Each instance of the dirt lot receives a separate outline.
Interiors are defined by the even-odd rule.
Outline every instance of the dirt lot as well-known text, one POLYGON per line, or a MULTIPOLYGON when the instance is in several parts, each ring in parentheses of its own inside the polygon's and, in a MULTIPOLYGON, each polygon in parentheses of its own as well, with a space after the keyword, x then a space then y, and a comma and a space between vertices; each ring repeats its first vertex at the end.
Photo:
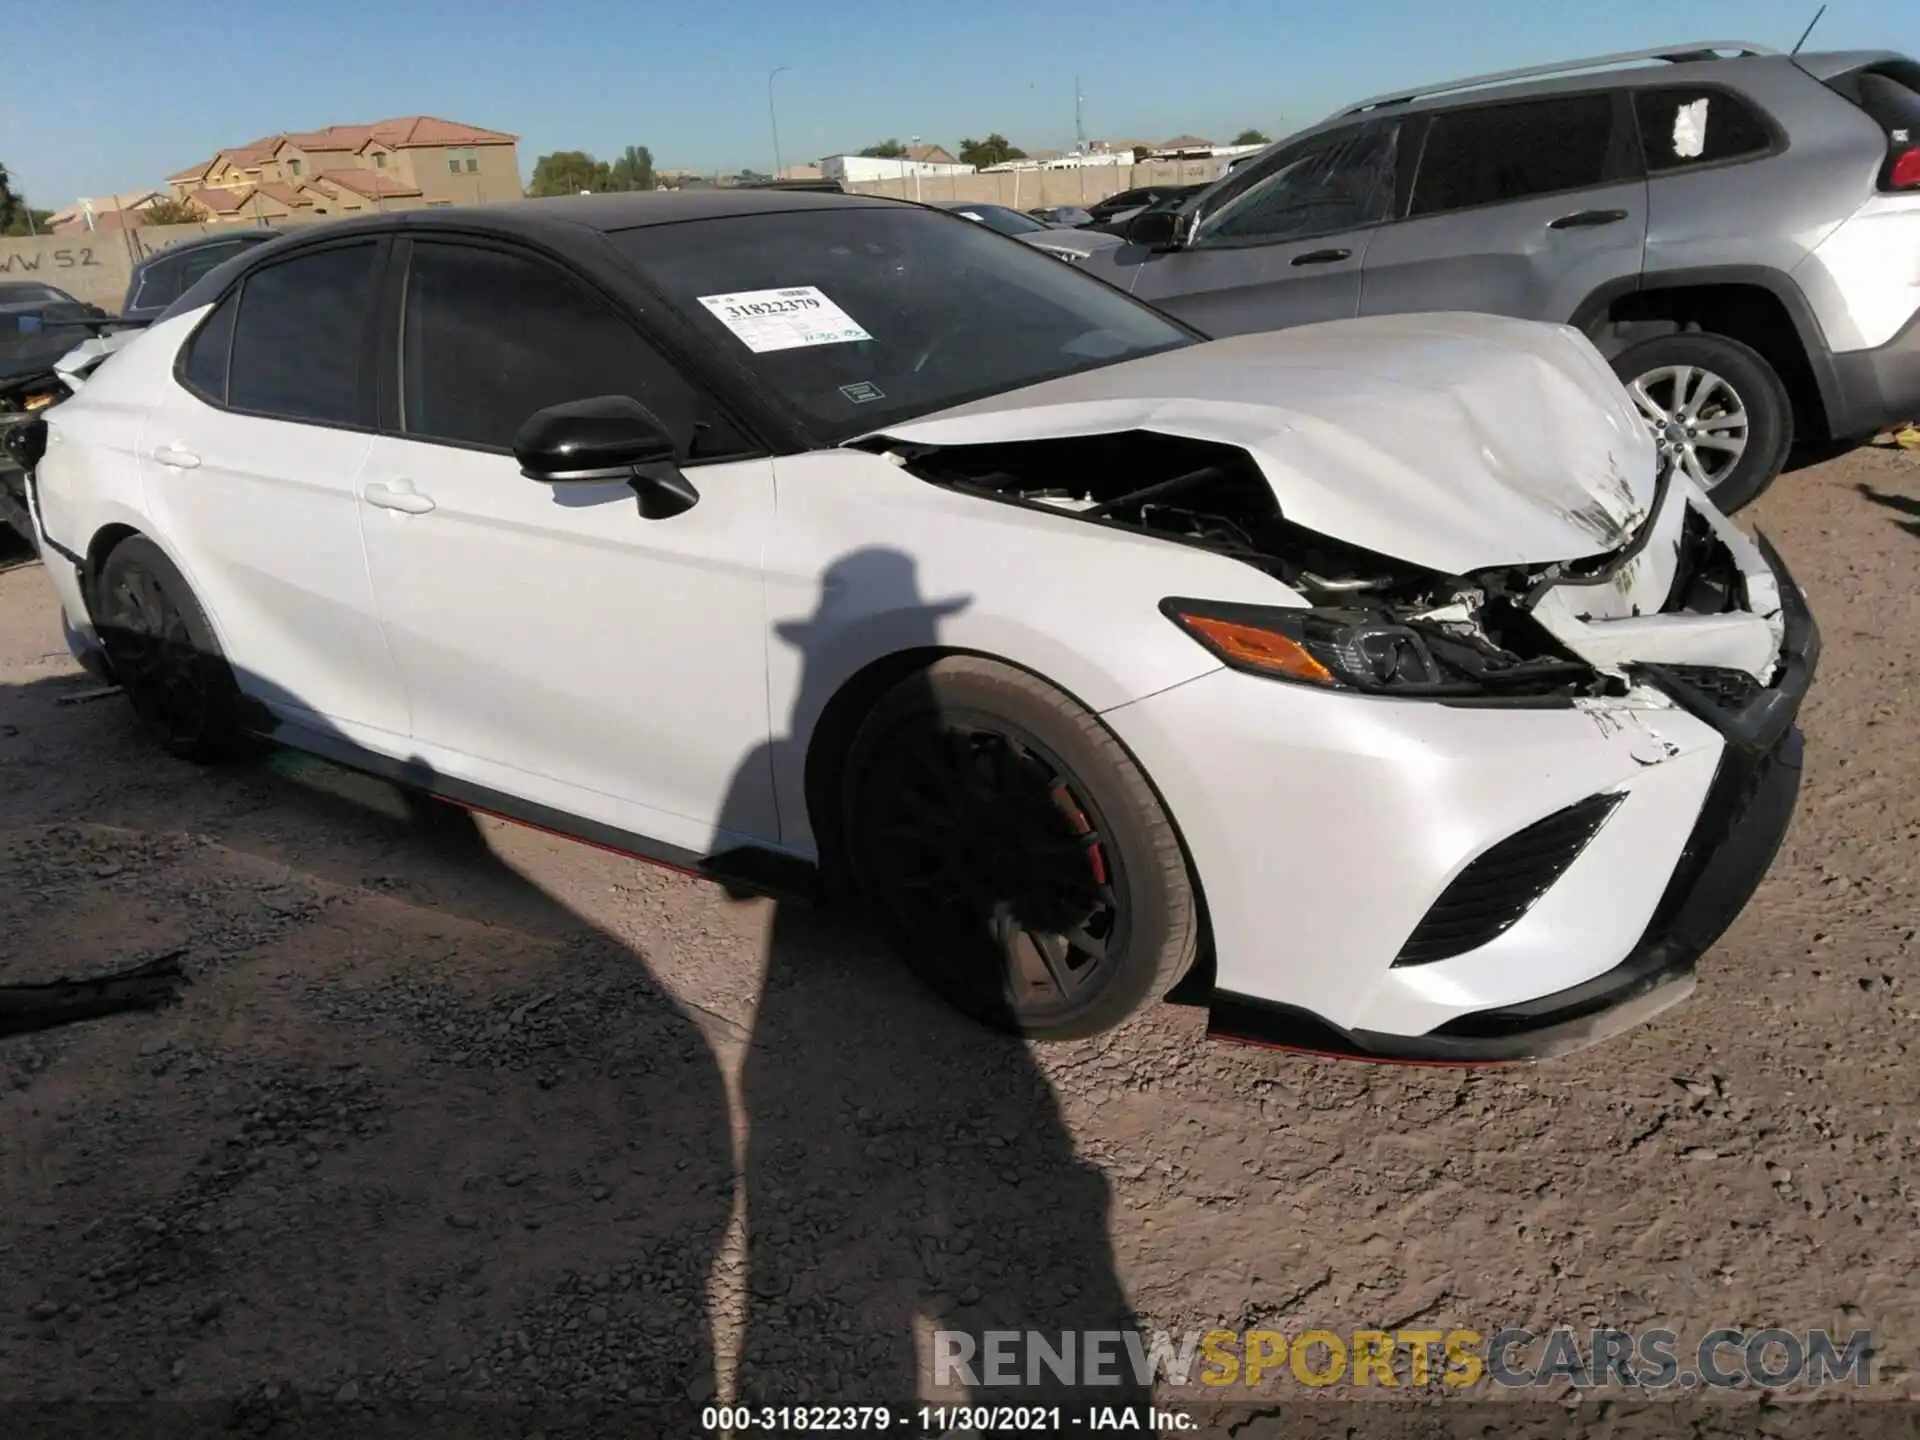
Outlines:
POLYGON ((1808 590, 1827 637, 1800 812, 1779 863, 1680 1011, 1596 1051, 1538 1068, 1472 1072, 1327 1063, 1204 1042, 1198 1011, 1167 1007, 1104 1039, 1036 1050, 983 1034, 924 997, 846 923, 754 902, 543 834, 410 805, 392 790, 292 757, 203 772, 148 748, 119 699, 62 703, 90 685, 67 659, 44 578, 16 553, 0 579, 0 980, 102 970, 183 945, 194 981, 179 1007, 0 1042, 0 1398, 481 1397, 684 1403, 718 1394, 899 1403, 914 1394, 930 1326, 1236 1328, 1664 1326, 1693 1339, 1718 1326, 1873 1330, 1875 1397, 1920 1398, 1920 1177, 1913 1036, 1920 913, 1920 586, 1920 457, 1883 448, 1785 477, 1751 517, 1778 542, 1808 590))

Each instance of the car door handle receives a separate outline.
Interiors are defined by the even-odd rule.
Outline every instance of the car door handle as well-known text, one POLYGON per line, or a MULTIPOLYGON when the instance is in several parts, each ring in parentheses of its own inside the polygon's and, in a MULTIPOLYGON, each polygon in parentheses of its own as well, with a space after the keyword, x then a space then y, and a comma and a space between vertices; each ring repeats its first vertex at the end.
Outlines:
POLYGON ((415 491, 410 481, 400 479, 389 482, 374 481, 363 488, 363 498, 371 505, 410 514, 424 514, 436 508, 432 498, 415 491))
POLYGON ((1346 248, 1318 250, 1304 253, 1293 258, 1290 264, 1294 266, 1333 263, 1350 258, 1353 252, 1346 248))
POLYGON ((1560 229, 1592 227, 1614 223, 1627 218, 1628 212, 1622 209, 1588 210, 1562 216, 1549 222, 1549 228, 1560 229))
POLYGON ((175 469, 190 469, 198 467, 201 462, 197 455, 174 446, 162 446, 152 451, 152 458, 164 467, 175 469))

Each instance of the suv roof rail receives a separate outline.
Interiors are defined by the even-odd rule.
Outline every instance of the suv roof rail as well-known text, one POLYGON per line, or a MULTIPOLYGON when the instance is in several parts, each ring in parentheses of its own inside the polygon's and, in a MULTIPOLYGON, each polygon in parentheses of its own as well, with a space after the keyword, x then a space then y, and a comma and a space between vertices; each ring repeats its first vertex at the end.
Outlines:
POLYGON ((1340 108, 1331 119, 1383 107, 1410 103, 1417 99, 1511 81, 1564 74, 1638 61, 1656 60, 1677 64, 1716 59, 1779 55, 1776 49, 1751 42, 1731 40, 1710 40, 1675 46, 1664 46, 1495 72, 1443 83, 1400 90, 1368 98, 1340 108))

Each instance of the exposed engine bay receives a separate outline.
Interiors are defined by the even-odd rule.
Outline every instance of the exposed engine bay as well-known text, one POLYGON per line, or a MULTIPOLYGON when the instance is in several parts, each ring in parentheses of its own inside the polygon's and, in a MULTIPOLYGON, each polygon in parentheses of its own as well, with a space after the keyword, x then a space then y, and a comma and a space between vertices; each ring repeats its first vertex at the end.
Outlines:
POLYGON ((1659 610, 1717 615, 1743 601, 1740 570, 1724 545, 1678 505, 1660 526, 1646 525, 1636 542, 1606 555, 1450 576, 1325 536, 1290 522, 1254 458, 1236 445, 1134 429, 1110 434, 943 446, 877 438, 865 443, 923 480, 967 494, 1060 513, 1209 550, 1260 568, 1300 594, 1314 610, 1301 637, 1307 648, 1345 655, 1344 673, 1378 678, 1378 693, 1443 697, 1603 697, 1624 695, 1631 687, 1623 667, 1591 664, 1560 642, 1533 612, 1543 596, 1561 586, 1554 605, 1584 623, 1644 613, 1625 593, 1646 542, 1660 529, 1666 547, 1659 610))

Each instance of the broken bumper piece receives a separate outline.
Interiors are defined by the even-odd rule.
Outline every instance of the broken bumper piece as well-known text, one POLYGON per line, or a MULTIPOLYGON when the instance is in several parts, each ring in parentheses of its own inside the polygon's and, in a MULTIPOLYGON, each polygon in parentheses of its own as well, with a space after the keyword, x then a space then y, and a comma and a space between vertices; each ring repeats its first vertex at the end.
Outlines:
POLYGON ((1753 895, 1780 848, 1797 803, 1804 741, 1794 722, 1817 669, 1821 635, 1803 595, 1772 546, 1763 538, 1757 543, 1778 584, 1784 632, 1778 676, 1770 687, 1715 687, 1687 667, 1648 665, 1636 668, 1682 709, 1713 728, 1724 740, 1717 769, 1664 892, 1640 940, 1619 964, 1592 979, 1527 1001, 1461 1014, 1424 1034, 1406 1035, 1337 1026, 1311 1011, 1242 994, 1216 990, 1210 1010, 1209 1033, 1219 1038, 1373 1061, 1445 1065, 1507 1063, 1551 1058, 1588 1047, 1645 1021, 1686 999, 1694 989, 1696 961, 1721 937, 1753 895))

